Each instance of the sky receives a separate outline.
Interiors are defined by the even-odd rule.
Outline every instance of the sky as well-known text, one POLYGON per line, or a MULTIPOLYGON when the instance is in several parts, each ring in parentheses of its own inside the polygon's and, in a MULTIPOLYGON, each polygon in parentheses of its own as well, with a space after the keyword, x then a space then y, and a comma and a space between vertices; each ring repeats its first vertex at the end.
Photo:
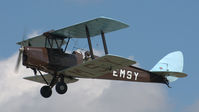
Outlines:
MULTIPOLYGON (((199 39, 199 16, 198 12, 199 8, 199 0, 109 0, 23 0, 13 1, 9 0, 0 0, 0 35, 1 33, 0 44, 0 106, 2 112, 6 112, 15 111, 15 112, 36 111, 41 112, 45 110, 52 111, 61 111, 102 112, 100 111, 108 112, 112 111, 119 112, 123 111, 130 112, 134 111, 137 112, 199 112, 199 96, 198 83, 199 77, 198 72, 199 52, 197 51, 199 39), (18 75, 14 71, 15 63, 17 58, 19 46, 15 43, 22 40, 23 35, 26 35, 26 38, 34 36, 53 29, 59 29, 84 21, 99 17, 101 16, 110 17, 130 25, 130 27, 122 30, 106 34, 109 53, 122 56, 127 58, 131 58, 139 63, 139 67, 149 70, 163 57, 168 53, 179 50, 183 52, 184 56, 184 68, 183 72, 187 73, 188 77, 180 79, 175 82, 171 83, 172 88, 167 88, 167 86, 160 84, 155 84, 115 81, 83 79, 76 83, 69 85, 68 93, 63 95, 57 95, 54 90, 51 98, 45 99, 40 96, 39 89, 44 85, 24 80, 23 77, 33 75, 32 71, 21 66, 18 75)), ((70 44, 71 48, 76 47, 80 47, 87 48, 87 44, 85 40, 73 40, 70 44)), ((101 40, 97 37, 92 39, 97 53, 102 54, 101 40)))

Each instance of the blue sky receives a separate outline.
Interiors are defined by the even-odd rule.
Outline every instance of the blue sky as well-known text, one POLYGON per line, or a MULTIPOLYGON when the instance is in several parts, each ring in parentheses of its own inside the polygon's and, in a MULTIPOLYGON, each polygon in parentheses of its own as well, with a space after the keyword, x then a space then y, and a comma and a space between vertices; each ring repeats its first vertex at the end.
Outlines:
POLYGON ((178 50, 182 51, 184 55, 184 72, 188 74, 188 77, 179 80, 171 84, 172 88, 170 89, 165 86, 164 88, 168 96, 169 102, 175 104, 172 111, 182 111, 185 107, 193 105, 199 101, 199 95, 198 84, 199 76, 198 72, 199 52, 197 51, 199 39, 199 12, 199 0, 116 0, 43 0, 21 0, 17 1, 5 0, 0 0, 0 32, 1 36, 0 41, 0 49, 1 53, 0 58, 2 60, 6 59, 16 53, 19 47, 15 43, 21 40, 25 28, 28 35, 33 32, 37 32, 41 33, 48 30, 61 28, 101 16, 110 17, 124 22, 130 25, 130 27, 126 29, 108 34, 106 35, 109 52, 112 54, 120 55, 126 57, 133 56, 136 61, 139 62, 140 66, 145 69, 150 69, 164 56, 170 52, 178 50))

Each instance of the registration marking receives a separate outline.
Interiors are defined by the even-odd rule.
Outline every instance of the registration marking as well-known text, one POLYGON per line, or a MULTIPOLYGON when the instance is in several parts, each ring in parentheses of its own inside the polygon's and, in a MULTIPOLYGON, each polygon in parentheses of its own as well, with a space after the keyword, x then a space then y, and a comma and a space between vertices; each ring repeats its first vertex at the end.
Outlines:
POLYGON ((133 75, 134 75, 135 78, 133 79, 136 80, 137 80, 137 78, 139 74, 139 72, 134 72, 127 70, 120 69, 119 72, 114 70, 112 75, 115 77, 119 77, 125 79, 132 79, 133 75))

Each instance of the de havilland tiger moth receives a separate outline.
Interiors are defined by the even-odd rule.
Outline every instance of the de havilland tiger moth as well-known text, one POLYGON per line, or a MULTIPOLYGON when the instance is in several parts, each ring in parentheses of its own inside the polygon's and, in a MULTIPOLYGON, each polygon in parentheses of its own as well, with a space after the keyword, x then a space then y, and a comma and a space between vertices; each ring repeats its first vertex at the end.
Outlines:
POLYGON ((41 95, 45 98, 51 97, 52 93, 52 89, 55 85, 55 89, 58 94, 62 94, 66 93, 68 89, 67 84, 77 82, 80 78, 99 79, 115 80, 128 81, 142 82, 155 83, 160 83, 165 84, 169 87, 169 83, 174 81, 180 78, 188 76, 183 72, 183 56, 182 52, 178 51, 170 53, 162 59, 149 71, 144 69, 133 66, 136 62, 132 60, 118 56, 113 55, 109 55, 105 37, 105 33, 107 33, 129 27, 128 25, 122 22, 112 19, 104 17, 100 17, 88 21, 73 25, 62 29, 46 32, 41 35, 18 42, 21 47, 19 50, 19 55, 16 66, 15 70, 17 71, 19 67, 21 60, 23 65, 33 70, 35 76, 23 77, 25 79, 45 84, 40 90, 41 95), (66 49, 67 49, 71 38, 86 38, 88 42, 89 50, 85 52, 78 50, 76 50, 71 53, 66 53, 66 49), (91 38, 96 36, 101 34, 102 41, 104 48, 105 55, 101 57, 94 55, 92 45, 91 38))

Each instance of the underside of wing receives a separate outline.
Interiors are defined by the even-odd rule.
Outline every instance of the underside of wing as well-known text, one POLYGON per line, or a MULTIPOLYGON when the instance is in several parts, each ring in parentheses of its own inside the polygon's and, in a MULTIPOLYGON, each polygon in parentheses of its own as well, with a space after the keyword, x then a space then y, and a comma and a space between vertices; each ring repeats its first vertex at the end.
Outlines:
POLYGON ((59 74, 63 74, 67 76, 69 76, 81 78, 94 78, 108 73, 114 70, 127 66, 131 65, 136 63, 137 62, 128 59, 116 56, 110 55, 106 55, 102 57, 100 57, 91 61, 86 62, 82 64, 69 68, 66 69, 59 72, 59 74))
MULTIPOLYGON (((47 83, 43 80, 42 76, 39 75, 37 76, 24 77, 24 79, 36 82, 44 84, 45 84, 47 83)), ((75 79, 64 77, 64 82, 67 83, 73 83, 79 80, 77 79, 75 79)), ((47 74, 43 76, 45 77, 45 78, 48 83, 50 83, 52 81, 53 77, 52 75, 48 74, 47 74)))
POLYGON ((66 37, 79 38, 85 38, 87 37, 85 27, 87 26, 89 30, 90 36, 92 37, 98 35, 100 35, 102 30, 105 34, 106 33, 122 29, 128 27, 128 25, 119 21, 109 18, 103 17, 99 17, 101 18, 97 18, 89 21, 83 22, 79 24, 74 25, 52 32, 54 34, 66 37))
POLYGON ((152 73, 165 77, 169 82, 173 82, 177 80, 178 78, 182 78, 187 76, 188 75, 182 72, 178 72, 168 71, 152 71, 152 73))
MULTIPOLYGON (((45 47, 45 46, 49 48, 50 46, 48 42, 46 42, 46 37, 44 35, 41 35, 28 39, 25 40, 17 43, 19 45, 27 46, 36 47, 45 47)), ((62 44, 62 40, 57 40, 57 41, 58 46, 61 42, 62 44)), ((52 47, 55 48, 57 47, 55 43, 52 47)), ((63 45, 64 44, 67 42, 63 41, 63 45)))

